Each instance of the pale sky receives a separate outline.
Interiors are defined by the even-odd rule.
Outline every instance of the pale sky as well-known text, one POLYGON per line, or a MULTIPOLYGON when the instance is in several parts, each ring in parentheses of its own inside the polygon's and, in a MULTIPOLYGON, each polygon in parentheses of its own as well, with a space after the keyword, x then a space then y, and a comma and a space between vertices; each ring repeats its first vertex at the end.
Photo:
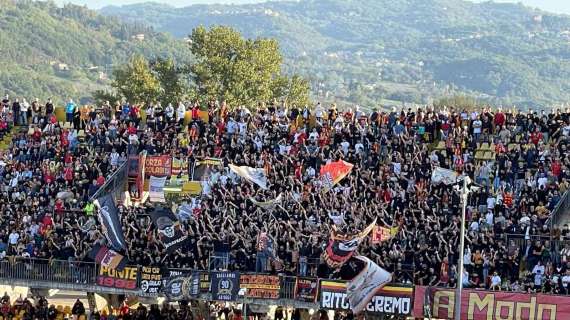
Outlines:
MULTIPOLYGON (((540 8, 540 9, 556 13, 563 13, 570 14, 570 0, 495 0, 495 2, 521 2, 526 5, 540 8)), ((154 2, 164 3, 179 7, 195 4, 223 3, 230 4, 240 4, 247 3, 264 2, 261 0, 154 0, 154 2)), ((56 0, 56 2, 61 4, 69 2, 82 5, 87 4, 88 7, 96 9, 109 5, 120 5, 144 2, 148 0, 56 0)), ((472 0, 477 2, 481 2, 484 0, 472 0)))

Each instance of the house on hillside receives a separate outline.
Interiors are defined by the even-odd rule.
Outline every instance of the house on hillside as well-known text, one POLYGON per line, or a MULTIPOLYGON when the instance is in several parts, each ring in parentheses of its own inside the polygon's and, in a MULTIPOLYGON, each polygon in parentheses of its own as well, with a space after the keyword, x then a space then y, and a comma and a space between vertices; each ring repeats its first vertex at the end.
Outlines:
POLYGON ((145 39, 145 34, 141 33, 142 34, 137 34, 132 36, 131 38, 138 41, 144 41, 145 39))
POLYGON ((57 70, 60 71, 69 71, 69 66, 67 64, 63 63, 57 63, 56 66, 57 70))

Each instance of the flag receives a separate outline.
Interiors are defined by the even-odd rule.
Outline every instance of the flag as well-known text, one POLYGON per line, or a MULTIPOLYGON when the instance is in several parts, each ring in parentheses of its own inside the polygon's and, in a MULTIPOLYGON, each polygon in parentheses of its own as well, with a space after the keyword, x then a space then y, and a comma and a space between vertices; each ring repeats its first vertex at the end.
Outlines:
POLYGON ((256 201, 252 196, 250 199, 250 201, 256 205, 264 209, 270 209, 281 203, 282 199, 282 195, 280 193, 275 199, 261 202, 260 201, 256 201))
POLYGON ((195 160, 192 171, 192 181, 204 181, 209 179, 210 173, 214 167, 218 167, 221 169, 223 166, 223 160, 216 158, 204 158, 195 160))
POLYGON ((93 202, 98 209, 98 218, 101 224, 102 230, 112 248, 119 251, 122 250, 127 250, 127 247, 122 230, 118 210, 111 195, 108 194, 97 199, 93 202))
POLYGON ((159 233, 159 236, 166 248, 168 253, 172 252, 186 244, 188 237, 184 232, 179 222, 171 210, 166 208, 157 207, 150 214, 151 218, 159 233))
POLYGON ((96 244, 89 253, 89 257, 99 264, 105 267, 119 271, 123 270, 127 264, 127 259, 122 255, 113 250, 108 248, 108 247, 96 244))
POLYGON ((172 159, 171 176, 178 176, 182 171, 182 163, 183 163, 182 159, 174 157, 172 159))
POLYGON ((320 172, 320 178, 323 188, 327 191, 331 189, 336 184, 341 181, 344 177, 348 175, 352 169, 354 165, 350 163, 340 160, 341 161, 332 162, 321 167, 320 172))
POLYGON ((457 182, 458 180, 458 173, 452 170, 447 169, 439 167, 437 167, 433 170, 431 179, 433 184, 437 184, 442 182, 447 185, 453 184, 457 182))
POLYGON ((326 249, 322 255, 327 264, 332 268, 338 268, 348 260, 356 251, 361 242, 365 239, 372 230, 376 223, 376 218, 371 224, 359 233, 351 236, 338 234, 335 227, 334 227, 328 244, 326 249))
POLYGON ((158 177, 152 176, 150 177, 149 188, 149 198, 150 202, 166 202, 165 198, 164 189, 166 182, 166 178, 168 177, 158 177))
POLYGON ((230 169, 238 175, 243 178, 247 180, 256 184, 263 189, 266 190, 268 189, 267 184, 267 179, 265 171, 263 168, 254 168, 246 166, 237 166, 229 164, 230 169))
POLYGON ((375 226, 371 234, 371 240, 372 244, 377 244, 390 239, 396 235, 400 228, 396 227, 387 228, 385 227, 375 226))

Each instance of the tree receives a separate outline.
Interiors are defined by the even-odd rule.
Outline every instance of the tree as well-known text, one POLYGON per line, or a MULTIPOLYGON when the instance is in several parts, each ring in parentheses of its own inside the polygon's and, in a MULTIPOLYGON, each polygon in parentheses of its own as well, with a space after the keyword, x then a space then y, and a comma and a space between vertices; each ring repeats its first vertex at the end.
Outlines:
POLYGON ((307 102, 309 89, 307 83, 297 76, 290 79, 283 75, 281 69, 282 58, 277 41, 270 39, 259 38, 255 39, 244 39, 240 33, 229 27, 215 26, 208 30, 201 26, 194 29, 190 37, 190 48, 197 61, 191 68, 191 75, 197 87, 197 93, 204 98, 225 100, 232 106, 241 105, 249 107, 255 106, 257 101, 268 101, 274 98, 278 99, 285 98, 289 101, 298 101, 307 102))
POLYGON ((131 59, 129 63, 117 69, 113 72, 114 78, 112 85, 117 91, 121 95, 130 103, 141 104, 147 104, 157 99, 162 90, 159 81, 152 71, 147 60, 143 56, 137 55, 131 59))
POLYGON ((187 85, 183 76, 187 68, 181 68, 177 66, 172 58, 165 59, 161 58, 158 58, 150 65, 153 73, 160 83, 161 91, 158 100, 165 104, 171 103, 175 105, 182 100, 183 96, 187 93, 187 85))

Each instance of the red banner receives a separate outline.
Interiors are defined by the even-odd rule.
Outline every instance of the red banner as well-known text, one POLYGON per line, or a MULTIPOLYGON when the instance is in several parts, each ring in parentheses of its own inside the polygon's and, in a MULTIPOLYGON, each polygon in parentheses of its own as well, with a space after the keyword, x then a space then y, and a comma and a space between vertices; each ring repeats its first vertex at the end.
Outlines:
POLYGON ((172 169, 172 157, 167 155, 163 155, 161 156, 147 156, 145 162, 145 175, 148 177, 152 176, 159 177, 170 176, 172 169))
MULTIPOLYGON (((570 319, 570 297, 541 294, 530 294, 507 292, 500 292, 472 290, 463 290, 461 300, 461 319, 483 320, 492 319, 545 320, 570 319)), ((424 304, 429 303, 431 311, 431 318, 454 319, 454 308, 456 291, 452 289, 440 289, 415 286, 414 317, 424 318, 425 314, 424 304)))

